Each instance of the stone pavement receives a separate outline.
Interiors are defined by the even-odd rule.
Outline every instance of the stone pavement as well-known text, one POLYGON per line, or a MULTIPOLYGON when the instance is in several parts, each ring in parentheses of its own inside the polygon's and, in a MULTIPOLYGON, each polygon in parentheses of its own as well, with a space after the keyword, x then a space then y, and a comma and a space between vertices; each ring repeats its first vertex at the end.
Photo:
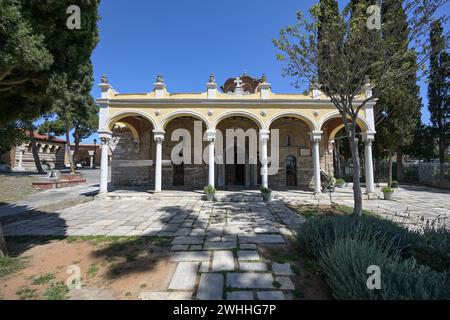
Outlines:
MULTIPOLYGON (((405 225, 411 228, 423 228, 426 224, 445 225, 450 228, 450 190, 439 189, 421 186, 402 185, 395 189, 392 201, 384 200, 381 190, 382 186, 378 187, 376 193, 377 199, 368 200, 363 198, 363 208, 383 217, 405 225)), ((299 190, 291 191, 273 191, 274 198, 293 205, 303 205, 308 204, 315 205, 319 204, 330 205, 329 194, 323 194, 317 199, 311 196, 311 192, 299 190)), ((336 192, 333 195, 333 201, 339 204, 353 207, 353 192, 351 184, 344 188, 336 188, 336 192)))

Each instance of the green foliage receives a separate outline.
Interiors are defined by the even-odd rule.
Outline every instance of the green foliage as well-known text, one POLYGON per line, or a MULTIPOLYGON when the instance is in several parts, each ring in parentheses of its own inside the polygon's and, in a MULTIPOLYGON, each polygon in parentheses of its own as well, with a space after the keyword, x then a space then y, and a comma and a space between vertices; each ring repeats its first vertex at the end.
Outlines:
POLYGON ((0 278, 2 278, 6 276, 15 272, 17 272, 25 268, 25 262, 23 258, 17 257, 12 257, 7 256, 3 257, 0 257, 0 278))
POLYGON ((380 244, 380 238, 362 239, 340 239, 322 252, 320 256, 320 266, 326 276, 335 298, 340 299, 362 299, 405 300, 418 299, 422 300, 437 299, 450 299, 449 282, 445 274, 438 273, 425 266, 417 265, 414 259, 403 259, 397 251, 392 247, 387 239, 380 244), (379 266, 381 273, 381 290, 371 290, 367 288, 367 268, 372 265, 379 266))
POLYGON ((46 284, 53 280, 55 278, 53 273, 50 272, 50 273, 43 274, 37 277, 33 278, 32 283, 34 285, 41 285, 46 284))
POLYGON ((265 187, 261 187, 263 188, 260 188, 260 192, 264 194, 269 194, 273 191, 270 189, 265 187))
POLYGON ((335 184, 337 185, 341 185, 346 183, 344 179, 340 178, 338 178, 337 180, 336 178, 335 184))
POLYGON ((419 264, 426 265, 436 271, 441 272, 448 271, 450 274, 450 231, 443 228, 436 228, 426 227, 421 236, 421 241, 418 242, 412 247, 410 256, 414 257, 419 264))
POLYGON ((384 187, 381 189, 383 193, 394 193, 394 189, 390 187, 384 187))
POLYGON ((67 286, 63 281, 59 281, 59 282, 51 284, 51 287, 44 292, 44 296, 49 300, 65 300, 67 297, 68 292, 69 294, 69 290, 67 286))
POLYGON ((408 252, 409 248, 415 244, 419 239, 418 235, 408 232, 408 230, 390 221, 371 216, 364 216, 357 220, 351 216, 322 216, 311 218, 301 225, 298 231, 298 241, 302 248, 304 248, 307 254, 313 257, 318 258, 323 251, 339 239, 347 239, 362 240, 375 239, 380 245, 387 241, 394 248, 401 248, 403 252, 408 252))
POLYGON ((391 183, 391 188, 398 188, 399 182, 395 180, 394 179, 391 183))
POLYGON ((213 186, 209 185, 208 185, 204 187, 204 193, 207 194, 214 194, 216 190, 213 186))

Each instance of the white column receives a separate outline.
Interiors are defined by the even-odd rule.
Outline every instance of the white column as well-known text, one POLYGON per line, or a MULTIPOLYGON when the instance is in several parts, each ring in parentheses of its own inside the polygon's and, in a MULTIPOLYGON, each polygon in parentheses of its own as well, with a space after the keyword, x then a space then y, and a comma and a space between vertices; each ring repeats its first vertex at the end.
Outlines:
POLYGON ((18 168, 22 169, 20 168, 22 168, 23 159, 23 155, 25 151, 26 150, 20 149, 19 150, 19 157, 18 168))
POLYGON ((101 146, 101 159, 100 182, 100 194, 104 194, 108 192, 108 168, 109 148, 109 144, 111 137, 111 132, 103 131, 98 133, 101 141, 102 148, 101 146))
POLYGON ((321 140, 321 136, 322 132, 318 131, 314 131, 311 133, 312 149, 313 160, 314 170, 314 193, 316 194, 320 194, 321 192, 321 187, 320 166, 320 150, 319 145, 321 140))
POLYGON ((362 136, 364 137, 365 149, 365 167, 366 189, 366 193, 368 194, 373 193, 375 192, 374 179, 373 167, 372 150, 372 143, 374 139, 374 134, 370 133, 366 133, 362 136))
POLYGON ((269 135, 270 131, 268 130, 260 130, 260 157, 261 167, 262 183, 262 187, 267 188, 268 188, 268 163, 267 146, 269 138, 269 135))
POLYGON ((154 131, 154 138, 156 142, 156 150, 155 171, 155 192, 161 192, 162 188, 161 189, 162 183, 162 144, 164 140, 164 131, 157 131, 159 132, 154 131))
POLYGON ((215 140, 216 134, 215 130, 208 130, 207 133, 207 141, 209 141, 208 148, 208 155, 209 173, 208 184, 212 186, 213 188, 215 185, 215 140))

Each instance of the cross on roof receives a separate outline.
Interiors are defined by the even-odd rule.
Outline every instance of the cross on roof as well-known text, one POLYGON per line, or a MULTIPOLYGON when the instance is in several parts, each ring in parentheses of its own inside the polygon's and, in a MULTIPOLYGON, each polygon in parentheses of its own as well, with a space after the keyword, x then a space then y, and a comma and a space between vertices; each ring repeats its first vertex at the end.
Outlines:
POLYGON ((240 78, 241 77, 237 77, 235 81, 234 79, 234 83, 236 83, 236 87, 241 87, 242 81, 240 78))

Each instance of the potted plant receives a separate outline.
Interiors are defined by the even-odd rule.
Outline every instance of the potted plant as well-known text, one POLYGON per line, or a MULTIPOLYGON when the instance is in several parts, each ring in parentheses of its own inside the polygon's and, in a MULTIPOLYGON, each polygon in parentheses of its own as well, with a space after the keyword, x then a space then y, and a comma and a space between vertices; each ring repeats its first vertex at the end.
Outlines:
POLYGON ((260 189, 260 191, 264 201, 270 201, 272 197, 271 194, 272 194, 272 190, 268 188, 263 187, 263 188, 260 189))
POLYGON ((341 188, 345 187, 346 182, 345 181, 345 180, 341 178, 337 178, 339 179, 336 179, 335 183, 336 187, 341 188))
POLYGON ((207 201, 214 201, 215 195, 215 191, 216 191, 214 187, 210 185, 208 185, 204 187, 204 191, 206 195, 207 201))
POLYGON ((392 200, 392 196, 394 192, 394 189, 389 187, 385 187, 381 189, 383 190, 382 191, 384 195, 384 199, 387 200, 392 200))
POLYGON ((399 182, 395 180, 394 179, 391 183, 391 188, 398 188, 399 182))

